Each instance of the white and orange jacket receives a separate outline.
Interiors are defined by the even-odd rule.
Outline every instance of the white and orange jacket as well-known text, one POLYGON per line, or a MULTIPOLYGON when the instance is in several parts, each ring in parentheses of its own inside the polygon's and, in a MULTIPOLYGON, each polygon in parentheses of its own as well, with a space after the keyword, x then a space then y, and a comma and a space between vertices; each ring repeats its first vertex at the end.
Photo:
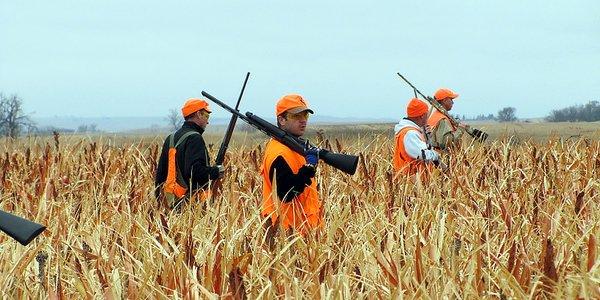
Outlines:
POLYGON ((430 149, 422 129, 415 123, 407 119, 403 119, 394 127, 395 135, 395 145, 393 162, 395 171, 400 172, 404 172, 409 174, 413 174, 424 168, 426 162, 432 162, 439 161, 439 154, 435 151, 430 149))

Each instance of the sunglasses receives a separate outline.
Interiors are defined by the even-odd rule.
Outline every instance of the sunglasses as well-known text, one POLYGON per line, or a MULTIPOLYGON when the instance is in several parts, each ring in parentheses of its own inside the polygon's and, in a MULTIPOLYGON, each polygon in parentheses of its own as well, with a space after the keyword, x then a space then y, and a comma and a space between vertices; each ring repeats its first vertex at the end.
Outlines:
POLYGON ((210 117, 210 113, 204 110, 200 110, 199 113, 202 116, 208 119, 210 117))
POLYGON ((308 111, 304 111, 294 114, 288 113, 286 116, 287 119, 298 120, 308 120, 309 116, 309 112, 308 111))

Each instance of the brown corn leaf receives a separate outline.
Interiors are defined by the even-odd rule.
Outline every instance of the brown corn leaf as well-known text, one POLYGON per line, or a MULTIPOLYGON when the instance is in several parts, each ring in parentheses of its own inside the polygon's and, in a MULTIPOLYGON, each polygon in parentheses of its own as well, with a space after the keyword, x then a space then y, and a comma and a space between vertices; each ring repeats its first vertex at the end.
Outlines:
POLYGON ((595 235, 591 234, 588 238, 587 247, 588 252, 587 261, 587 271, 590 272, 595 263, 597 258, 596 249, 596 240, 595 235))

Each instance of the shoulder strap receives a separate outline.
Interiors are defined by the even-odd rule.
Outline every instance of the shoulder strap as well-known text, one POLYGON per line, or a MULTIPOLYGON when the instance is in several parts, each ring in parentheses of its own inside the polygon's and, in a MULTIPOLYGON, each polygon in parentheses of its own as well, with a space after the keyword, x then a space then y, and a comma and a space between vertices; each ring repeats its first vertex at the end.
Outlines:
POLYGON ((189 131, 185 133, 178 139, 178 140, 174 147, 176 148, 182 143, 190 136, 196 134, 200 135, 199 134, 197 131, 189 131))
POLYGON ((170 134, 168 138, 169 138, 169 148, 173 148, 174 146, 174 137, 175 133, 171 133, 173 134, 170 134))
MULTIPOLYGON (((170 137, 170 147, 175 148, 176 148, 181 144, 189 137, 192 135, 199 134, 197 131, 188 131, 181 136, 173 146, 174 140, 174 132, 170 137)), ((175 159, 176 174, 176 178, 177 182, 187 189, 188 188, 188 184, 184 179, 179 167, 179 162, 178 164, 177 159, 175 159)))

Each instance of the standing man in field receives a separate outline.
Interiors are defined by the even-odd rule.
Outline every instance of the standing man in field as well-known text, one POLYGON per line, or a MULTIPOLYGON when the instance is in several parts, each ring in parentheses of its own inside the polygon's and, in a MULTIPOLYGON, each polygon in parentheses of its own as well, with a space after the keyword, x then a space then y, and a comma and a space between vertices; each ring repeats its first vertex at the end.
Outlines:
MULTIPOLYGON (((261 170, 263 181, 263 198, 261 215, 267 218, 267 235, 271 246, 278 223, 284 230, 292 228, 304 234, 310 229, 317 228, 322 225, 321 203, 318 196, 317 187, 315 176, 317 165, 319 160, 317 148, 306 149, 306 155, 302 156, 276 140, 270 139, 266 147, 261 170)), ((276 104, 276 113, 278 127, 292 135, 299 137, 303 136, 305 132, 309 115, 313 113, 301 95, 291 94, 282 97, 276 104)))
POLYGON ((185 121, 180 129, 170 135, 165 139, 157 167, 155 179, 155 192, 157 199, 166 200, 167 207, 176 208, 186 200, 193 199, 203 201, 208 198, 208 189, 209 181, 221 177, 224 170, 223 166, 211 166, 208 152, 202 134, 209 122, 210 110, 206 101, 200 99, 192 98, 186 101, 181 110, 185 121))
POLYGON ((423 174, 430 164, 439 164, 439 154, 429 147, 423 127, 427 124, 428 114, 429 109, 427 104, 416 98, 412 98, 407 107, 407 117, 401 120, 395 127, 395 146, 393 160, 394 170, 399 174, 413 175, 419 173, 423 174))
MULTIPOLYGON (((431 145, 437 149, 444 150, 458 144, 460 141, 464 132, 463 130, 453 126, 446 116, 434 108, 433 107, 432 112, 427 121, 427 125, 431 128, 432 135, 431 145)), ((460 96, 449 89, 441 88, 434 94, 435 101, 439 102, 446 111, 451 111, 454 103, 454 99, 460 96)))

